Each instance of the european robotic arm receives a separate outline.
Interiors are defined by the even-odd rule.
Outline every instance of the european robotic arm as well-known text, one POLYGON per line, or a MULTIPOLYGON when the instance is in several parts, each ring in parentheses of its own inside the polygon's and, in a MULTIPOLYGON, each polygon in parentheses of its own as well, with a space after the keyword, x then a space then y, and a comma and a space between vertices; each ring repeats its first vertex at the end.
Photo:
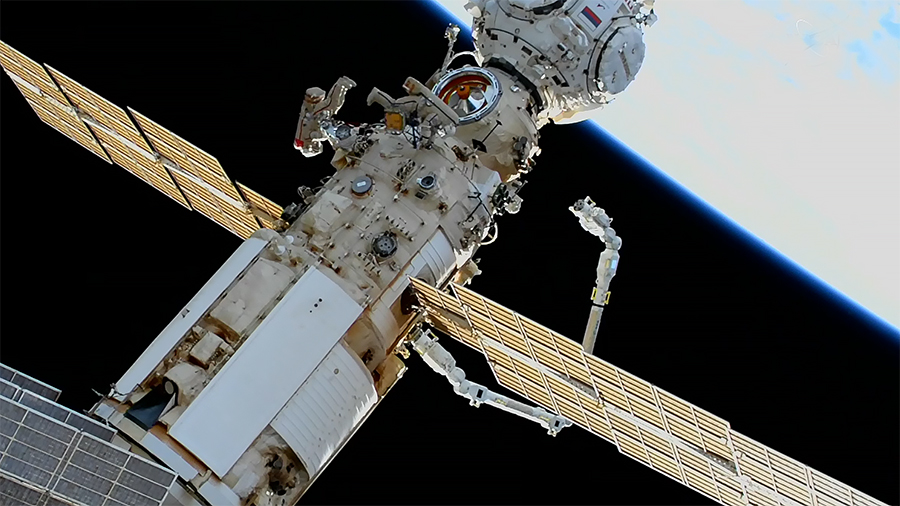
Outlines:
POLYGON ((455 392, 459 395, 470 399, 470 405, 477 407, 484 403, 538 423, 548 430, 548 434, 554 436, 562 429, 571 425, 571 421, 563 417, 547 411, 539 407, 533 407, 492 391, 482 385, 466 380, 464 371, 456 366, 455 360, 450 353, 429 336, 430 333, 419 328, 412 333, 408 342, 422 357, 425 362, 436 372, 446 377, 453 386, 455 392))
POLYGON ((609 299, 610 294, 609 287, 611 280, 614 276, 619 262, 619 255, 618 251, 621 247, 622 241, 610 226, 612 219, 588 197, 582 200, 578 200, 570 209, 579 219, 580 223, 584 229, 603 240, 606 248, 601 254, 597 269, 597 278, 595 287, 592 294, 592 307, 583 342, 583 347, 587 353, 592 353, 597 337, 601 315, 609 299))
POLYGON ((300 117, 294 140, 294 147, 308 158, 322 153, 322 141, 327 141, 328 137, 323 128, 330 124, 331 119, 343 105, 347 91, 356 86, 355 82, 346 77, 340 77, 327 94, 321 88, 315 87, 307 89, 301 109, 300 117))

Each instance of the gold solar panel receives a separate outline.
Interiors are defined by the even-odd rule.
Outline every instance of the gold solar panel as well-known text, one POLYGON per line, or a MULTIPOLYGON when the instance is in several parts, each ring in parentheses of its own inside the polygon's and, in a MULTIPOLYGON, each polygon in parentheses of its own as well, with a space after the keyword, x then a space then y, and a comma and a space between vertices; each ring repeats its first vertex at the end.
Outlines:
POLYGON ((720 503, 730 506, 871 506, 883 503, 746 437, 732 430, 728 422, 584 351, 582 346, 459 285, 451 284, 449 292, 442 292, 418 279, 409 278, 427 319, 439 330, 485 354, 498 382, 505 387, 615 444, 620 452, 720 503))
POLYGON ((144 116, 129 108, 137 122, 157 152, 174 162, 183 170, 200 179, 236 201, 240 201, 241 197, 221 166, 217 159, 144 116))
POLYGON ((228 177, 217 159, 145 117, 132 110, 137 126, 124 110, 51 67, 45 68, 4 43, 0 40, 0 63, 41 120, 109 162, 114 162, 186 207, 195 209, 245 240, 261 226, 250 207, 261 210, 259 214, 272 216, 273 220, 259 219, 270 229, 281 214, 281 208, 268 199, 243 186, 243 196, 228 177))
POLYGON ((0 40, 0 61, 7 72, 11 72, 39 89, 43 94, 47 95, 60 103, 68 105, 65 97, 55 84, 41 65, 0 40))
POLYGON ((0 40, 0 64, 9 75, 29 104, 42 121, 102 158, 110 164, 109 158, 88 128, 80 118, 45 69, 37 63, 0 40))
POLYGON ((63 92, 74 106, 84 114, 88 115, 95 124, 87 124, 115 163, 143 180, 190 210, 190 206, 166 169, 154 156, 151 149, 123 109, 115 105, 48 65, 49 74, 60 84, 63 92))
POLYGON ((124 110, 113 104, 47 64, 47 69, 51 75, 61 87, 64 94, 69 98, 70 102, 82 112, 88 114, 91 118, 116 132, 131 141, 146 152, 150 152, 150 148, 131 121, 124 110))
MULTIPOLYGON (((193 178, 177 171, 173 171, 173 176, 193 208, 227 229, 246 239, 259 227, 253 221, 251 224, 235 223, 224 209, 233 208, 230 204, 222 202, 221 198, 214 194, 204 185, 193 178)), ((248 221, 253 217, 247 216, 248 221)))
POLYGON ((284 209, 263 196, 240 183, 236 182, 238 189, 243 196, 245 200, 261 211, 265 213, 268 217, 257 215, 256 216, 265 228, 274 229, 275 220, 279 220, 284 209))
POLYGON ((215 158, 129 107, 130 112, 141 129, 146 135, 153 149, 172 163, 171 172, 176 182, 193 208, 239 236, 245 239, 259 229, 259 225, 235 187, 215 158))

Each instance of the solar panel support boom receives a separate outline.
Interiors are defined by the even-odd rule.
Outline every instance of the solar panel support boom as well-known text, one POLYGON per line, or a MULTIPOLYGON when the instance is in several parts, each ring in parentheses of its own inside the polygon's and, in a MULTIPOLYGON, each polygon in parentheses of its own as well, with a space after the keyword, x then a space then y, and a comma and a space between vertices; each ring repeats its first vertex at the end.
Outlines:
POLYGON ((490 390, 485 386, 466 380, 464 371, 456 366, 455 360, 447 350, 437 343, 437 339, 432 337, 429 332, 418 328, 411 333, 408 343, 420 354, 425 362, 436 372, 445 376, 453 386, 455 392, 459 395, 470 399, 470 405, 478 407, 483 403, 538 423, 546 429, 551 436, 555 436, 560 430, 571 425, 571 421, 564 417, 550 412, 536 406, 531 406, 490 390))

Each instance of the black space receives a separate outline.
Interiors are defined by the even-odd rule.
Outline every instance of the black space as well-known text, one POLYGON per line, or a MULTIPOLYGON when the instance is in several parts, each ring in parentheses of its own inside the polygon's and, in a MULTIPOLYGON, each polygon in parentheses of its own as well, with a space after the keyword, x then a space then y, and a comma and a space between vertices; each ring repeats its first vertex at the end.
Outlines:
MULTIPOLYGON (((734 429, 883 501, 898 504, 898 337, 895 329, 879 326, 699 206, 593 126, 545 127, 536 170, 527 178, 522 213, 500 219, 500 241, 479 251, 483 273, 471 288, 578 341, 584 331, 600 242, 581 229, 567 207, 587 194, 608 211, 625 243, 596 352, 600 357, 730 421, 734 429)), ((217 157, 231 176, 284 205, 290 202, 298 185, 312 184, 331 173, 330 153, 307 160, 291 147, 302 95, 309 86, 327 88, 343 73, 358 82, 339 117, 351 121, 374 121, 381 108, 365 106, 365 96, 374 85, 398 97, 407 75, 425 81, 443 60, 445 19, 432 4, 408 2, 150 3, 59 3, 3 1, 1 39, 39 62, 47 63, 123 108, 128 105, 217 157)), ((93 404, 91 389, 106 391, 240 243, 238 239, 198 213, 191 213, 120 168, 104 162, 39 121, 7 77, 2 77, 2 362, 63 389, 62 403, 79 411, 93 404)), ((535 424, 490 408, 474 409, 416 357, 411 357, 407 374, 306 495, 304 504, 710 504, 704 497, 618 453, 614 446, 575 427, 551 439, 535 424)), ((472 380, 495 386, 483 357, 445 337, 445 343, 472 380)))

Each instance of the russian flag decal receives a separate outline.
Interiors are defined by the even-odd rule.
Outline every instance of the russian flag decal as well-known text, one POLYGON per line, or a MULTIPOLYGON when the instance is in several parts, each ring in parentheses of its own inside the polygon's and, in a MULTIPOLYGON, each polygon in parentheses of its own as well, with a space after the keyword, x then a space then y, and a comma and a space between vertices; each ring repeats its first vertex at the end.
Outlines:
POLYGON ((581 12, 581 13, 593 26, 595 28, 599 27, 602 23, 602 21, 589 7, 585 7, 581 12))

